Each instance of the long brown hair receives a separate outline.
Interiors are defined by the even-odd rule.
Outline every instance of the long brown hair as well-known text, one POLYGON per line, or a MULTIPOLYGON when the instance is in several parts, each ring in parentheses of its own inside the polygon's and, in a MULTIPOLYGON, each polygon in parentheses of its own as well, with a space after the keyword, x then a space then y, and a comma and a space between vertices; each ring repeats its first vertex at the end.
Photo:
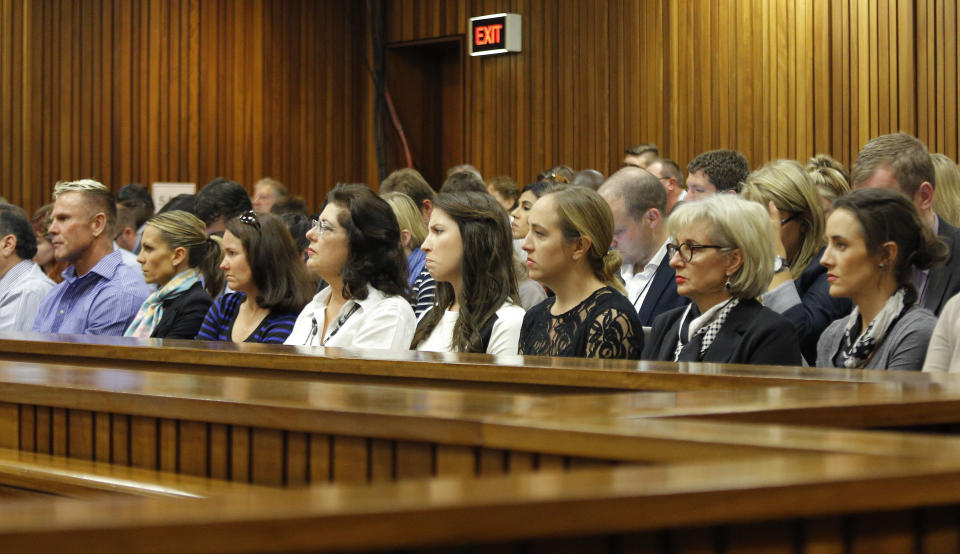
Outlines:
POLYGON ((226 228, 240 240, 246 254, 251 271, 252 280, 259 290, 259 296, 255 299, 258 305, 262 308, 289 313, 299 313, 314 294, 314 287, 294 241, 287 228, 279 218, 268 213, 259 212, 254 214, 252 211, 227 221, 226 228))
POLYGON ((410 347, 415 348, 429 336, 453 302, 459 301, 459 314, 454 328, 451 346, 458 352, 484 352, 484 331, 493 319, 497 311, 508 299, 520 306, 517 288, 517 279, 513 264, 512 235, 506 211, 488 193, 460 192, 455 194, 441 193, 434 202, 434 208, 441 210, 457 223, 462 243, 461 273, 463 282, 460 299, 456 298, 452 285, 447 282, 437 282, 435 304, 419 323, 410 347))

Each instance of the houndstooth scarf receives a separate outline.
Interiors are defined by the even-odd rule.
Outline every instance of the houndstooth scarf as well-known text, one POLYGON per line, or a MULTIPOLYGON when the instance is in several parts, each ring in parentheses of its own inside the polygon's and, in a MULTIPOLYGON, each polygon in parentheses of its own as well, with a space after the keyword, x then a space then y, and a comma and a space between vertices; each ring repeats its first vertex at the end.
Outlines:
POLYGON ((734 298, 730 300, 718 311, 709 324, 701 326, 691 338, 687 341, 683 341, 683 321, 689 313, 689 307, 685 314, 680 326, 680 331, 677 344, 674 355, 674 361, 679 361, 680 354, 684 347, 698 336, 702 336, 701 343, 697 359, 702 359, 705 353, 712 344, 723 325, 730 311, 739 303, 739 299, 734 298))

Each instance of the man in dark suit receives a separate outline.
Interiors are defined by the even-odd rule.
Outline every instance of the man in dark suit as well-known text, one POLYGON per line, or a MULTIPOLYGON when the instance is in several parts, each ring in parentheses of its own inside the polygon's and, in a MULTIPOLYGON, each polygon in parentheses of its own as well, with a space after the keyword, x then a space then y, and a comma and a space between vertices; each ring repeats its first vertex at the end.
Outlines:
POLYGON ((637 309, 642 325, 650 326, 657 315, 687 303, 688 299, 678 296, 674 271, 670 266, 666 255, 667 229, 665 218, 667 197, 665 188, 657 177, 642 169, 634 167, 625 167, 608 178, 597 192, 610 204, 614 219, 614 234, 611 247, 619 251, 623 259, 621 275, 626 287, 629 299, 637 309))
POLYGON ((927 271, 915 271, 913 282, 920 296, 917 302, 937 315, 952 296, 960 292, 960 231, 938 217, 932 208, 935 183, 935 170, 926 146, 915 137, 904 133, 895 133, 877 137, 868 142, 859 153, 852 169, 851 175, 853 188, 884 188, 898 191, 912 200, 922 218, 932 231, 949 245, 949 256, 943 265, 936 266, 927 271))

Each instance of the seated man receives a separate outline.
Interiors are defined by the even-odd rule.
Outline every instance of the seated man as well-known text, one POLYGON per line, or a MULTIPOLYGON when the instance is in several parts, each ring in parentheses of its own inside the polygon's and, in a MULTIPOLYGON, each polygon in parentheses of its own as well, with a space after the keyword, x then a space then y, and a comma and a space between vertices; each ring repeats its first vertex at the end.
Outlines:
POLYGON ((744 156, 738 152, 731 150, 713 150, 701 154, 694 158, 687 166, 687 190, 686 201, 696 201, 721 192, 738 193, 740 189, 740 183, 745 180, 750 171, 748 162, 744 156))
POLYGON ((37 332, 106 335, 121 336, 150 292, 142 276, 132 268, 122 263, 121 254, 113 249, 112 240, 116 217, 116 205, 112 192, 100 183, 90 179, 70 182, 59 182, 54 191, 55 201, 49 231, 56 261, 69 261, 71 265, 64 271, 64 281, 52 288, 41 303, 32 329, 37 332))
POLYGON ((424 221, 424 225, 428 225, 436 193, 417 170, 408 168, 393 171, 380 185, 379 193, 399 192, 407 195, 414 201, 418 208, 424 221))
POLYGON ((620 252, 622 259, 620 275, 624 282, 628 298, 637 310, 642 326, 651 326, 655 317, 665 312, 688 303, 688 299, 678 295, 674 269, 670 267, 666 249, 668 238, 665 214, 667 197, 665 188, 657 178, 645 170, 628 166, 614 173, 600 188, 598 192, 610 206, 614 221, 614 232, 611 247, 620 252))
POLYGON ((270 177, 264 177, 258 181, 254 186, 254 194, 251 200, 253 210, 260 212, 271 212, 274 205, 279 201, 287 197, 289 193, 286 187, 279 181, 270 177))
POLYGON ((251 201, 245 189, 239 184, 221 177, 217 177, 202 188, 197 194, 195 208, 197 217, 205 222, 208 235, 222 235, 226 228, 226 221, 253 209, 251 201))
POLYGON ((870 188, 885 188, 899 192, 911 200, 928 228, 946 242, 949 248, 948 259, 941 265, 937 265, 925 271, 914 269, 913 282, 918 294, 917 303, 938 315, 952 296, 960 293, 960 230, 940 218, 934 211, 933 202, 935 182, 935 170, 927 148, 919 139, 904 133, 894 133, 877 137, 868 142, 858 154, 851 172, 853 189, 870 188))
POLYGON ((659 150, 655 143, 647 143, 633 146, 626 150, 623 165, 646 169, 653 161, 659 157, 659 150))
POLYGON ((0 331, 30 331, 40 303, 55 284, 32 259, 36 255, 37 247, 36 234, 22 209, 8 204, 0 205, 0 331))
POLYGON ((669 214, 678 201, 682 199, 686 190, 680 168, 673 160, 665 158, 658 158, 651 163, 646 169, 660 180, 666 190, 667 196, 666 214, 669 214))

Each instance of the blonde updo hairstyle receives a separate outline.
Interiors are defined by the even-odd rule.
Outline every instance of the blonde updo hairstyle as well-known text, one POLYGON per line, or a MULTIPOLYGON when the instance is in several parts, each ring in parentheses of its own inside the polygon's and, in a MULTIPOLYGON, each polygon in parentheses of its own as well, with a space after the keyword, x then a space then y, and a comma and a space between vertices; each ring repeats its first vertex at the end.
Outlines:
POLYGON ((757 202, 765 208, 771 200, 778 209, 793 213, 800 213, 799 218, 805 226, 799 251, 794 259, 790 261, 790 272, 793 279, 798 279, 802 273, 813 261, 824 244, 824 235, 825 225, 822 205, 820 201, 820 194, 807 173, 799 163, 793 160, 782 159, 772 161, 751 173, 742 186, 741 194, 745 199, 757 202))
POLYGON ((767 210, 759 204, 730 194, 719 194, 696 202, 686 202, 675 207, 668 220, 669 235, 676 237, 693 228, 705 228, 709 243, 725 247, 721 252, 729 252, 735 249, 741 250, 742 265, 729 279, 728 292, 735 298, 755 298, 765 292, 774 274, 775 249, 771 241, 756 239, 769 234, 769 215, 767 210))
POLYGON ((411 236, 410 249, 419 248, 425 239, 428 231, 423 221, 422 215, 413 199, 404 193, 396 192, 388 192, 380 195, 390 206, 396 217, 401 231, 406 230, 410 232, 411 236))
POLYGON ((565 240, 571 242, 583 237, 588 238, 592 244, 585 258, 598 279, 626 295, 625 288, 617 277, 622 261, 620 253, 610 249, 613 237, 614 224, 612 212, 608 204, 598 193, 586 187, 561 185, 543 197, 550 196, 554 201, 561 231, 565 240))
POLYGON ((207 292, 215 298, 223 288, 224 276, 219 267, 223 254, 219 237, 207 236, 205 223, 190 213, 179 210, 172 210, 155 216, 148 220, 145 225, 155 228, 171 251, 182 246, 187 252, 187 267, 200 269, 207 292))
POLYGON ((828 199, 831 203, 838 198, 847 194, 851 191, 850 182, 850 174, 846 167, 838 161, 826 154, 818 154, 811 158, 804 168, 823 198, 828 199))

